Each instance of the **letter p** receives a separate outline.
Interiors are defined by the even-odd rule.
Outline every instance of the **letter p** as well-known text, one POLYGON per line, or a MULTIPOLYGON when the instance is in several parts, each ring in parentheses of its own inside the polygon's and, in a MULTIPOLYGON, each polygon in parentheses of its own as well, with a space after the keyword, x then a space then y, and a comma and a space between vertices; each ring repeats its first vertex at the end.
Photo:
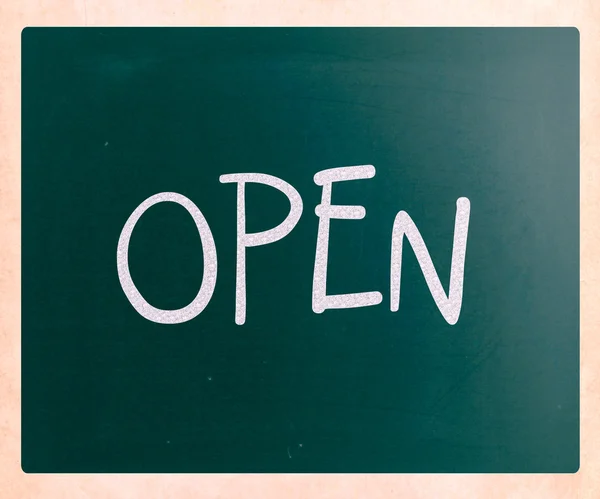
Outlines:
POLYGON ((303 210, 303 205, 301 197, 297 190, 286 182, 276 177, 265 174, 252 173, 225 174, 220 177, 220 183, 237 183, 237 243, 236 286, 236 300, 235 321, 237 325, 244 325, 246 316, 246 269, 245 256, 247 247, 266 245, 277 241, 288 235, 296 225, 300 218, 303 210), (290 211, 285 220, 277 226, 268 230, 251 234, 246 233, 245 208, 245 182, 259 183, 273 187, 285 194, 290 202, 290 211))

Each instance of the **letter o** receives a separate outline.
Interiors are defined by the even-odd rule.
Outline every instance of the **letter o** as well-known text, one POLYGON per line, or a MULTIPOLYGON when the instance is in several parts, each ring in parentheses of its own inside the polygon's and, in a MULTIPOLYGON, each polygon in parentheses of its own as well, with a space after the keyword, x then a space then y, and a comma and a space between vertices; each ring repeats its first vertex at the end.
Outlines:
POLYGON ((202 312, 209 302, 215 289, 217 273, 217 256, 215 242, 208 223, 199 209, 191 200, 181 194, 170 192, 164 192, 149 197, 136 208, 123 227, 118 243, 117 252, 117 267, 120 283, 127 298, 137 312, 145 318, 153 322, 164 324, 176 324, 190 321, 202 312), (174 202, 184 207, 192 217, 200 235, 203 252, 204 266, 203 278, 199 292, 193 301, 185 307, 175 310, 163 310, 152 306, 145 300, 134 284, 130 274, 128 259, 128 252, 131 235, 136 224, 145 211, 152 206, 162 202, 174 202))

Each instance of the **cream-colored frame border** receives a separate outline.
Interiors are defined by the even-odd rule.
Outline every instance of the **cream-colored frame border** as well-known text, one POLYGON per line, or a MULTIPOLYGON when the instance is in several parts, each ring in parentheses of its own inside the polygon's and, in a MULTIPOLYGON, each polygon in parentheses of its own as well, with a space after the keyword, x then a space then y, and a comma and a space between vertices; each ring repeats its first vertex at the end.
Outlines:
POLYGON ((145 0, 0 0, 0 497, 53 499, 64 498, 234 498, 243 497, 275 499, 366 498, 560 498, 600 498, 600 426, 597 420, 600 413, 600 262, 596 252, 600 242, 600 142, 595 134, 600 128, 600 0, 352 0, 145 0), (580 30, 581 46, 581 468, 577 474, 566 475, 171 475, 26 475, 21 471, 20 463, 20 33, 24 26, 74 26, 78 25, 103 26, 200 26, 251 25, 456 26, 575 26, 580 30))

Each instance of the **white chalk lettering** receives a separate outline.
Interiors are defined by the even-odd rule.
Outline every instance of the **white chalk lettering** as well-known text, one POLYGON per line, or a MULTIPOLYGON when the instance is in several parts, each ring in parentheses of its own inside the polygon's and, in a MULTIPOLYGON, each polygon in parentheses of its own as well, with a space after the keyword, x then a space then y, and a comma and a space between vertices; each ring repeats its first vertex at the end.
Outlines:
POLYGON ((131 215, 123 227, 118 243, 117 252, 117 267, 119 280, 126 296, 136 311, 150 321, 163 324, 176 324, 189 321, 201 313, 210 301, 215 288, 217 273, 217 256, 215 244, 210 228, 202 213, 194 203, 183 195, 171 192, 163 192, 150 197, 140 204, 131 215), (183 308, 175 310, 163 310, 152 306, 146 301, 136 287, 131 277, 128 260, 128 249, 133 230, 137 222, 147 209, 160 202, 174 202, 184 207, 193 218, 201 238, 204 260, 204 268, 203 279, 197 296, 190 304, 183 308))
MULTIPOLYGON (((124 225, 119 238, 117 250, 117 264, 118 276, 125 295, 136 311, 147 320, 162 324, 176 324, 189 321, 201 313, 209 303, 215 290, 217 271, 217 253, 212 233, 206 220, 197 206, 185 196, 172 192, 163 192, 150 197, 137 207, 124 225), (149 207, 162 202, 174 202, 184 207, 193 218, 201 239, 204 262, 204 272, 199 292, 194 300, 187 306, 176 310, 163 310, 152 306, 143 297, 133 282, 129 269, 128 252, 131 236, 137 222, 149 207)), ((220 183, 237 183, 237 228, 235 310, 235 324, 245 325, 247 312, 246 267, 246 248, 274 243, 286 237, 298 223, 303 211, 302 197, 294 187, 280 178, 261 173, 236 173, 219 176, 220 183), (255 233, 246 233, 245 183, 257 183, 275 188, 286 196, 290 204, 289 212, 280 224, 270 229, 255 233)), ((462 309, 465 262, 470 213, 470 200, 461 196, 456 202, 456 211, 449 288, 446 294, 425 243, 417 227, 406 211, 398 211, 393 224, 391 242, 390 281, 390 311, 399 311, 404 237, 408 240, 415 254, 428 287, 437 307, 448 324, 456 325, 462 309)), ((374 178, 376 172, 373 165, 361 165, 326 169, 315 174, 313 180, 322 189, 320 202, 315 209, 318 221, 312 289, 312 310, 319 315, 329 309, 344 309, 379 305, 382 301, 382 294, 376 291, 331 295, 327 295, 328 256, 331 220, 363 220, 366 215, 366 208, 356 205, 331 205, 333 183, 374 178)))
POLYGON ((277 241, 288 235, 293 229, 299 220, 303 210, 303 205, 301 197, 297 190, 288 183, 276 177, 264 174, 250 173, 233 174, 223 175, 219 178, 221 183, 237 183, 237 253, 236 276, 236 303, 235 320, 236 324, 241 325, 245 323, 246 315, 246 267, 245 256, 247 247, 266 245, 277 241), (290 203, 290 211, 285 220, 274 228, 253 234, 246 234, 245 207, 245 186, 246 182, 260 183, 277 189, 286 195, 290 203))
POLYGON ((445 293, 425 243, 418 229, 408 214, 404 210, 398 213, 394 222, 392 234, 392 248, 390 277, 391 297, 391 311, 399 310, 403 240, 405 235, 412 247, 431 293, 440 311, 448 324, 453 325, 457 323, 461 311, 463 291, 464 270, 470 211, 470 201, 466 198, 461 196, 457 201, 450 281, 448 297, 445 293))
POLYGON ((376 305, 382 303, 382 295, 378 292, 369 292, 333 295, 327 295, 326 290, 330 219, 360 220, 364 218, 366 214, 365 208, 361 206, 331 206, 332 184, 338 182, 373 178, 375 174, 375 168, 371 164, 362 166, 341 167, 321 171, 314 176, 314 182, 322 187, 322 195, 321 204, 316 207, 315 211, 319 219, 313 280, 312 305, 314 313, 321 313, 328 309, 343 309, 376 305))

